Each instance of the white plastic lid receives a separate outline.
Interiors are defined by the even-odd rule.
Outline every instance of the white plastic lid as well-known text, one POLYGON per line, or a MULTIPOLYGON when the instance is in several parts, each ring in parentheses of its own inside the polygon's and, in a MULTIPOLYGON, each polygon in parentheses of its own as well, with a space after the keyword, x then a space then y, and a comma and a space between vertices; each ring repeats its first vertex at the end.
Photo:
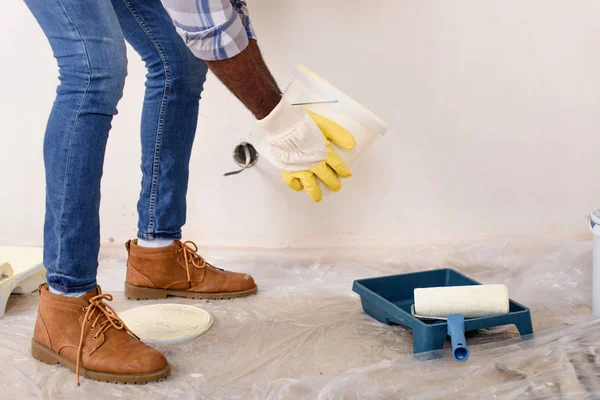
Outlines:
POLYGON ((166 344, 177 343, 197 337, 209 330, 213 323, 213 318, 207 311, 190 305, 178 304, 155 304, 132 308, 119 313, 119 315, 128 328, 139 337, 142 341, 157 344, 166 344))

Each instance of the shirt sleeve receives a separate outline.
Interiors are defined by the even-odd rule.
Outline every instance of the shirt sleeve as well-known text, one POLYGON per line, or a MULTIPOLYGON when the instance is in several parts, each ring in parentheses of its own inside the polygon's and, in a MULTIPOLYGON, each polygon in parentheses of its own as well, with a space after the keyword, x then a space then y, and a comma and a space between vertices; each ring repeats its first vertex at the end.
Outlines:
POLYGON ((247 2, 244 0, 230 0, 233 7, 238 14, 246 31, 247 37, 250 39, 256 39, 257 37, 253 29, 247 6, 247 2))
POLYGON ((202 60, 213 61, 228 59, 238 54, 248 46, 248 37, 256 38, 250 22, 246 1, 242 0, 162 0, 165 8, 169 14, 178 32, 194 55, 202 60))

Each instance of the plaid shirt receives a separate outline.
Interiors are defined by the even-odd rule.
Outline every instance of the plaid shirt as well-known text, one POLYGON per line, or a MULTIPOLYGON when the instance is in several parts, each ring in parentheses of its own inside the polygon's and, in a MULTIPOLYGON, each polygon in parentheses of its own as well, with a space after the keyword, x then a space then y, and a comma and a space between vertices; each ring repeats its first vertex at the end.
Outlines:
POLYGON ((238 54, 247 47, 249 37, 255 40, 256 36, 252 28, 245 0, 162 0, 164 6, 173 21, 177 31, 194 55, 203 60, 221 60, 230 58, 238 54))

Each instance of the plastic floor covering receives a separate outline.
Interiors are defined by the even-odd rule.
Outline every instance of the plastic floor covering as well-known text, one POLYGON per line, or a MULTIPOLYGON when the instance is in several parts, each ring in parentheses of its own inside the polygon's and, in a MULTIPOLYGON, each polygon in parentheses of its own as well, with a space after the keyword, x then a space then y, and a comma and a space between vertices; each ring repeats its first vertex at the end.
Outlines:
MULTIPOLYGON (((60 366, 48 366, 31 358, 29 349, 38 303, 38 293, 11 297, 5 317, 0 320, 0 398, 9 399, 387 399, 600 399, 600 319, 590 318, 592 263, 591 242, 575 242, 521 238, 503 238, 494 240, 426 246, 400 247, 386 250, 258 251, 233 251, 215 250, 203 253, 212 263, 227 269, 251 273, 259 285, 259 294, 250 298, 224 301, 204 301, 170 298, 164 302, 194 304, 214 315, 215 323, 209 332, 191 341, 160 347, 172 364, 172 374, 166 381, 138 386, 101 383, 82 378, 81 386, 77 387, 74 374, 60 366), (465 364, 452 361, 447 346, 440 358, 421 361, 412 355, 412 334, 405 328, 380 324, 363 313, 358 296, 350 290, 354 279, 410 272, 443 267, 454 268, 483 283, 506 283, 512 298, 531 308, 535 333, 532 339, 522 342, 513 326, 500 327, 468 335, 471 357, 465 364)), ((122 294, 126 260, 122 258, 103 258, 100 263, 99 282, 105 291, 116 295, 112 305, 117 311, 158 301, 129 301, 122 294)))

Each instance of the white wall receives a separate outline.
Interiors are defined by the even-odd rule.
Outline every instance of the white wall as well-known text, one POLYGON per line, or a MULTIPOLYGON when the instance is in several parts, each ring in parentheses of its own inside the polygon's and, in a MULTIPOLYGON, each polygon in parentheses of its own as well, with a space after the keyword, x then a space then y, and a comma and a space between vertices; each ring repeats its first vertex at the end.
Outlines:
MULTIPOLYGON (((259 41, 277 79, 285 87, 296 62, 305 64, 380 115, 391 126, 388 134, 365 153, 341 193, 316 205, 280 184, 278 172, 263 162, 237 177, 222 178, 223 173, 235 167, 230 157, 234 146, 256 129, 249 113, 211 76, 206 86, 193 158, 186 237, 207 245, 278 246, 321 243, 362 244, 427 241, 508 234, 585 235, 584 215, 600 203, 598 150, 600 143, 600 1, 511 1, 249 0, 259 41)), ((0 15, 0 35, 2 90, 0 97, 0 242, 42 242, 43 209, 42 135, 56 84, 57 71, 45 38, 22 2, 7 1, 0 15)), ((126 92, 111 134, 103 182, 102 239, 122 241, 136 233, 135 206, 140 183, 138 129, 143 93, 143 65, 132 50, 126 92)))

